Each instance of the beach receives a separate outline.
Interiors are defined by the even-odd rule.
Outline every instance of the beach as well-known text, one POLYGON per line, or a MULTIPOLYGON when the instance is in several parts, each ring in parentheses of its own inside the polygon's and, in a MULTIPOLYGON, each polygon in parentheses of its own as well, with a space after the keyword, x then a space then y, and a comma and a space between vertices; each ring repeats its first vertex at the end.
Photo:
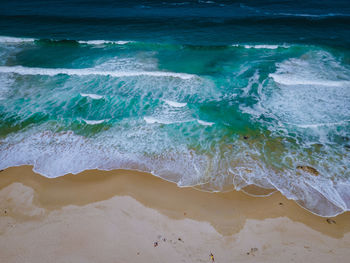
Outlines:
POLYGON ((79 0, 13 0, 0 2, 0 263, 165 263, 191 262, 314 263, 349 263, 350 246, 350 0, 325 1, 255 0, 228 1, 224 0, 167 1, 125 0, 83 1, 79 0))
POLYGON ((336 217, 326 218, 314 215, 276 192, 267 197, 252 197, 242 192, 232 191, 225 193, 210 193, 197 190, 190 187, 183 188, 149 174, 135 171, 121 170, 106 171, 90 170, 76 175, 68 174, 61 177, 50 179, 34 173, 31 166, 22 166, 5 169, 0 174, 0 262, 186 262, 347 262, 350 255, 350 213, 346 212, 336 217))

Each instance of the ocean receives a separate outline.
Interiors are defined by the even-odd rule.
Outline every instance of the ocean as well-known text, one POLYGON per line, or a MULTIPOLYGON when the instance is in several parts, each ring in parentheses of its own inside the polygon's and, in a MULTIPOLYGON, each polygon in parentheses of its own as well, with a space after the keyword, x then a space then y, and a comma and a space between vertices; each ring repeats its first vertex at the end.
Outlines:
POLYGON ((350 210, 350 1, 131 1, 57 1, 13 0, 0 2, 0 169, 22 165, 32 165, 35 172, 47 177, 53 178, 90 169, 110 170, 115 169, 130 169, 148 172, 184 187, 193 186, 208 191, 224 191, 241 190, 250 185, 277 190, 311 212, 321 216, 333 216, 350 210))

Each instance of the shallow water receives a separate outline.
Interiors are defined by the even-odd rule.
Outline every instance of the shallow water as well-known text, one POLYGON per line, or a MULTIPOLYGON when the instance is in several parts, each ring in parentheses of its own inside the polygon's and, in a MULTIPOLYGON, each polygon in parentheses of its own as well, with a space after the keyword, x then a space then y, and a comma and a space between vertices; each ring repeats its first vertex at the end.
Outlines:
POLYGON ((227 1, 173 2, 119 2, 115 4, 105 0, 101 3, 70 1, 65 4, 50 2, 44 5, 41 1, 13 1, 0 7, 0 73, 0 169, 23 164, 33 164, 35 171, 49 178, 96 168, 108 170, 120 168, 144 170, 183 186, 203 185, 206 190, 217 191, 240 189, 252 184, 265 188, 275 188, 312 212, 324 216, 332 216, 350 209, 350 51, 350 8, 343 2, 323 1, 317 5, 270 1, 262 5, 257 2, 234 4, 227 1))

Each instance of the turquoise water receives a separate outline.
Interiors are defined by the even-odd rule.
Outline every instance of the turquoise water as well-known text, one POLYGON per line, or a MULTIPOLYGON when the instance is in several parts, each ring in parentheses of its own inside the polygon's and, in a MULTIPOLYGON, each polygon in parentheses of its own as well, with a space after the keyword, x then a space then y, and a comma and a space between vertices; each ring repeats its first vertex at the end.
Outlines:
MULTIPOLYGON (((322 216, 332 216, 350 209, 350 52, 346 45, 348 39, 343 33, 349 27, 334 32, 335 38, 322 37, 317 33, 307 41, 301 36, 289 39, 276 28, 275 35, 269 39, 248 39, 236 41, 232 36, 215 41, 215 31, 204 31, 209 37, 205 39, 196 25, 191 28, 179 25, 178 31, 157 31, 152 39, 148 31, 127 22, 129 33, 119 30, 120 38, 107 34, 105 38, 93 31, 78 34, 76 29, 65 34, 56 32, 67 22, 58 21, 55 26, 49 23, 43 32, 30 34, 29 27, 17 28, 24 18, 34 29, 39 18, 27 18, 8 13, 7 26, 0 27, 0 33, 17 37, 0 36, 0 169, 25 164, 33 165, 36 172, 48 177, 57 177, 69 173, 78 173, 87 169, 134 169, 146 171, 182 186, 198 186, 211 191, 239 190, 252 184, 269 189, 276 189, 312 212, 322 216), (9 34, 10 28, 16 28, 16 34, 9 34), (197 32, 192 39, 189 32, 197 32), (51 29, 52 34, 42 35, 51 29)), ((220 26, 232 33, 230 23, 221 20, 220 26)), ((342 25, 347 15, 330 19, 342 25)), ((313 32, 318 32, 318 24, 311 17, 316 25, 313 32)), ((318 22, 324 23, 322 15, 318 22)), ((100 29, 107 24, 101 22, 100 29)))

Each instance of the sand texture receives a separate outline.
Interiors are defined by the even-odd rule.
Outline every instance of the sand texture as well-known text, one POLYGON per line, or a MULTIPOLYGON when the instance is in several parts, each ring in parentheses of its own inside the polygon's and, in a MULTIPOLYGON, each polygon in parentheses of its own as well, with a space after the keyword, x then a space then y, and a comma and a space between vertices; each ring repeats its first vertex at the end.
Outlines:
POLYGON ((249 196, 240 192, 218 193, 208 193, 189 188, 182 188, 148 174, 137 172, 120 170, 107 172, 92 170, 76 175, 68 175, 54 179, 48 179, 32 172, 32 167, 23 166, 8 169, 0 173, 0 262, 10 263, 15 262, 114 262, 300 262, 349 262, 350 254, 350 214, 346 213, 334 218, 322 218, 308 212, 278 193, 262 198, 249 196))

